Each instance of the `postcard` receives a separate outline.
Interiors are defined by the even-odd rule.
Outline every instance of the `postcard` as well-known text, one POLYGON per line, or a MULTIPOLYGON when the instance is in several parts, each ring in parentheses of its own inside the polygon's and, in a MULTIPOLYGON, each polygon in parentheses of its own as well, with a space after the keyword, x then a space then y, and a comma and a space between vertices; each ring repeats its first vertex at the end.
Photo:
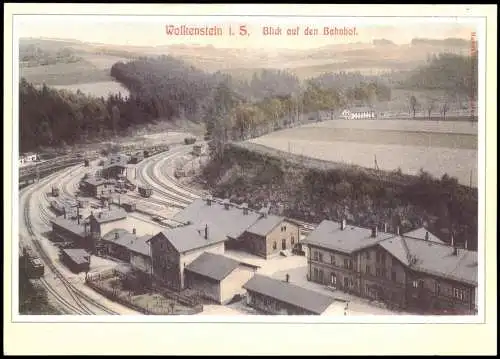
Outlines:
MULTIPOLYGON (((495 271, 485 271, 495 258, 487 255, 487 244, 494 240, 486 225, 492 198, 486 187, 495 121, 488 98, 496 98, 496 88, 487 87, 489 56, 496 55, 496 38, 491 46, 492 7, 440 6, 354 6, 158 5, 103 5, 13 5, 6 24, 11 95, 4 98, 12 110, 6 150, 11 176, 11 233, 5 236, 9 269, 10 324, 23 327, 43 324, 51 334, 60 325, 92 325, 103 337, 111 326, 163 328, 183 332, 183 325, 197 326, 201 337, 210 324, 230 333, 284 328, 283 334, 305 326, 330 340, 327 330, 352 336, 353 328, 371 328, 373 345, 381 345, 379 326, 391 324, 396 333, 408 325, 453 325, 458 332, 487 322, 487 281, 494 281, 495 271)), ((185 353, 199 341, 184 337, 185 347, 156 349, 155 353, 185 353)), ((230 350, 217 343, 217 328, 204 339, 220 353, 230 350)), ((454 353, 456 348, 428 339, 435 345, 454 353)), ((111 341, 124 354, 123 338, 111 341)), ((309 339, 302 332, 302 353, 309 339)), ((68 351, 79 351, 68 343, 61 344, 68 351)), ((319 352, 337 353, 327 345, 319 352)), ((259 346, 258 353, 272 353, 259 346)))

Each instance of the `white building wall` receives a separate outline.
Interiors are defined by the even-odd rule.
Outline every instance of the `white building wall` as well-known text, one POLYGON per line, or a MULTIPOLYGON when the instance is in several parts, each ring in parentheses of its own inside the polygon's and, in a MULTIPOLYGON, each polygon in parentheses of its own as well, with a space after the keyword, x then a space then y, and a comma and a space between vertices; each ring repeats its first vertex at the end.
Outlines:
POLYGON ((235 270, 220 282, 221 292, 220 298, 223 305, 224 304, 231 300, 236 294, 244 294, 246 291, 242 287, 246 282, 252 278, 254 274, 254 270, 240 267, 235 269, 235 270))
POLYGON ((141 271, 145 273, 151 273, 151 259, 142 255, 135 253, 131 253, 130 262, 132 266, 141 271))
POLYGON ((184 268, 205 252, 208 252, 216 254, 224 254, 224 242, 219 242, 221 243, 214 244, 210 246, 202 248, 192 251, 180 255, 180 268, 181 274, 180 278, 182 285, 183 289, 185 284, 184 279, 184 268))

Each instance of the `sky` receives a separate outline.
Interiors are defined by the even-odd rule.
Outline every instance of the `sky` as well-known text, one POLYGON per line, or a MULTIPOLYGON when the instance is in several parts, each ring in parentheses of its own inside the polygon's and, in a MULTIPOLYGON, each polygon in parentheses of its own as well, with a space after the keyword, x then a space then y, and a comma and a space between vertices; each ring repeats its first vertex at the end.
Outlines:
POLYGON ((442 19, 430 18, 415 20, 408 18, 352 18, 246 17, 197 17, 179 16, 175 17, 87 16, 58 15, 28 16, 16 16, 15 22, 17 37, 40 37, 74 39, 87 42, 134 46, 155 46, 181 44, 211 45, 215 47, 272 49, 279 48, 301 49, 319 47, 332 44, 363 42, 370 42, 374 39, 384 38, 400 44, 409 43, 412 38, 426 38, 441 39, 451 37, 469 39, 474 28, 473 23, 465 23, 463 18, 458 22, 457 18, 449 18, 444 23, 442 19), (191 36, 167 35, 165 29, 166 25, 207 26, 219 26, 223 32, 222 36, 191 36), (353 32, 356 27, 354 35, 341 36, 323 35, 323 27, 345 28, 344 26, 353 32), (244 36, 229 36, 229 26, 235 34, 240 25, 245 25, 249 33, 244 36), (281 28, 281 35, 263 35, 263 27, 281 28), (318 35, 304 35, 306 27, 318 29, 318 35), (294 33, 287 34, 288 29, 295 30, 298 26, 298 36, 294 33))

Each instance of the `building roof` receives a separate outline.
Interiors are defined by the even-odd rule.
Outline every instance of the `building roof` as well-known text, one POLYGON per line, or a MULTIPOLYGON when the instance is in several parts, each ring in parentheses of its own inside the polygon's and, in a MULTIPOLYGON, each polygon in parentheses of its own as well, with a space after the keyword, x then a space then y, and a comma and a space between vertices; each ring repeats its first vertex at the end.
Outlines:
POLYGON ((63 252, 69 257, 77 264, 82 264, 89 263, 90 254, 86 251, 82 249, 74 249, 70 248, 72 249, 63 249, 63 252))
POLYGON ((226 257, 222 255, 205 252, 196 259, 187 266, 186 265, 186 270, 215 280, 220 281, 227 277, 231 273, 238 267, 240 263, 233 259, 226 257))
POLYGON ((408 237, 424 240, 426 239, 426 235, 428 232, 428 240, 438 243, 445 244, 445 242, 440 239, 429 231, 424 227, 419 228, 409 232, 404 233, 403 236, 408 237))
POLYGON ((72 233, 81 237, 85 237, 85 230, 83 225, 75 223, 75 222, 64 218, 64 216, 59 216, 61 217, 56 217, 55 219, 51 220, 51 223, 65 229, 66 230, 71 232, 72 233))
POLYGON ((89 217, 93 217, 98 223, 106 223, 114 221, 123 219, 127 217, 127 212, 123 209, 119 208, 121 209, 117 209, 106 211, 102 211, 97 214, 93 214, 89 217))
POLYGON ((321 314, 334 302, 334 298, 315 291, 310 290, 300 287, 299 286, 266 276, 256 274, 242 287, 248 290, 255 292, 271 297, 275 299, 304 309, 317 314, 321 314))
POLYGON ((397 236, 380 243, 380 245, 404 264, 408 267, 416 271, 476 286, 478 281, 478 256, 477 252, 461 248, 457 250, 457 254, 453 255, 453 247, 448 245, 404 236, 397 236))
POLYGON ((218 243, 223 242, 227 239, 224 233, 220 232, 217 227, 211 224, 205 223, 208 227, 208 237, 206 240, 204 236, 205 225, 198 225, 192 224, 164 230, 148 240, 153 241, 159 239, 165 239, 170 242, 179 253, 182 253, 196 249, 201 248, 218 243))
POLYGON ((113 155, 108 158, 104 163, 103 165, 103 169, 106 169, 114 167, 127 167, 128 161, 129 161, 128 157, 120 154, 116 154, 118 155, 113 155))
POLYGON ((248 232, 261 236, 266 236, 277 226, 285 220, 285 218, 280 216, 271 215, 267 215, 267 216, 259 218, 256 222, 247 229, 247 233, 248 232))
POLYGON ((243 209, 234 204, 229 204, 229 208, 225 209, 225 205, 218 200, 212 198, 211 205, 207 205, 207 200, 201 199, 197 199, 188 206, 177 214, 174 218, 175 221, 183 222, 200 223, 207 221, 217 226, 222 233, 231 238, 237 238, 260 218, 260 214, 257 213, 249 209, 247 214, 244 214, 243 209))
POLYGON ((347 110, 351 113, 371 112, 375 112, 375 109, 367 106, 358 106, 356 107, 352 107, 345 110, 347 110))
POLYGON ((378 231, 377 236, 372 238, 372 230, 370 229, 347 225, 346 225, 344 230, 341 229, 339 223, 328 220, 323 220, 306 238, 302 243, 310 244, 348 254, 376 244, 381 241, 385 240, 394 236, 394 234, 378 231))
POLYGON ((83 182, 93 186, 97 186, 102 185, 106 183, 106 180, 102 178, 92 177, 90 177, 83 180, 83 182))
POLYGON ((118 228, 120 229, 114 229, 105 234, 102 238, 102 240, 111 243, 121 246, 127 249, 132 252, 140 254, 146 256, 150 256, 149 243, 148 241, 152 236, 149 235, 141 236, 140 237, 124 229, 118 228), (118 234, 118 236, 115 235, 118 234))

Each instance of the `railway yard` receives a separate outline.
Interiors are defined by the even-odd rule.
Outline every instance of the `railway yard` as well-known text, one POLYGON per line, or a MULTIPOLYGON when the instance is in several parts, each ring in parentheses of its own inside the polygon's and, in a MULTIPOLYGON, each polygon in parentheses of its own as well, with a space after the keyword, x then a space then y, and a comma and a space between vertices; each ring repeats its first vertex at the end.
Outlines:
MULTIPOLYGON (((80 183, 84 177, 91 177, 102 168, 102 158, 97 158, 89 162, 88 167, 83 163, 58 171, 21 190, 19 196, 19 231, 20 245, 32 248, 46 267, 44 274, 36 279, 46 290, 49 300, 61 313, 81 315, 124 315, 182 313, 174 311, 174 304, 179 312, 183 307, 175 293, 161 300, 173 304, 170 312, 158 312, 152 309, 142 310, 103 294, 88 284, 87 280, 118 270, 126 263, 115 258, 91 254, 89 261, 89 269, 76 273, 61 261, 60 253, 64 246, 51 240, 51 221, 59 217, 51 204, 57 203, 65 208, 77 208, 76 215, 83 219, 107 206, 111 209, 125 203, 133 203, 134 211, 128 211, 126 221, 121 227, 140 236, 152 236, 162 231, 180 225, 174 218, 177 213, 198 199, 207 197, 207 193, 193 190, 180 182, 175 173, 180 168, 184 168, 186 172, 195 171, 203 156, 193 155, 193 145, 175 145, 167 151, 150 156, 133 165, 126 165, 125 180, 136 188, 151 188, 151 194, 143 196, 136 190, 117 190, 105 197, 109 203, 103 204, 102 198, 82 194, 80 183), (82 201, 87 204, 79 206, 82 201)), ((258 273, 279 279, 293 272, 290 282, 324 295, 332 296, 332 292, 307 280, 307 258, 302 255, 288 255, 264 259, 241 251, 229 249, 225 251, 224 256, 257 268, 258 273)), ((337 305, 336 315, 395 314, 388 310, 363 299, 336 293, 337 305), (348 314, 344 306, 346 301, 351 302, 348 314)), ((208 315, 241 314, 259 314, 247 307, 243 301, 225 305, 207 302, 196 313, 208 315)), ((296 221, 300 229, 300 236, 303 237, 315 227, 311 224, 296 221)), ((158 303, 157 293, 141 293, 140 302, 150 298, 158 303)), ((75 214, 68 212, 69 217, 75 214)))

